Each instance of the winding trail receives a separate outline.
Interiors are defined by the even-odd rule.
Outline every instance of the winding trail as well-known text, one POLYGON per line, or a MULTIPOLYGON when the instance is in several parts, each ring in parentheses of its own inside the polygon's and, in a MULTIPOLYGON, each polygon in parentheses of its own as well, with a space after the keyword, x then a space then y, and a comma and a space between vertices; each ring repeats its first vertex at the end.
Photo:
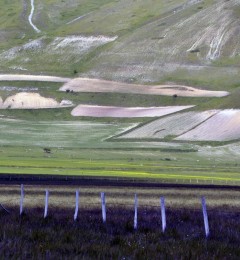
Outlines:
POLYGON ((34 0, 31 0, 31 10, 30 14, 28 18, 30 24, 37 33, 38 33, 42 32, 33 24, 32 19, 35 8, 34 5, 34 0))

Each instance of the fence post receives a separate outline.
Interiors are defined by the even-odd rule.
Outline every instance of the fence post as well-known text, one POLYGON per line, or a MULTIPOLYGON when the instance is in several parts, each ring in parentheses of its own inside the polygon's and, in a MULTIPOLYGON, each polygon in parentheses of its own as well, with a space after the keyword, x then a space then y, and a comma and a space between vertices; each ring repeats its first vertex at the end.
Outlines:
POLYGON ((166 214, 165 205, 165 201, 164 197, 161 197, 160 200, 161 209, 162 225, 162 231, 164 234, 166 227, 166 214))
POLYGON ((74 221, 78 220, 77 219, 79 207, 79 190, 76 190, 76 199, 75 206, 74 221))
POLYGON ((45 218, 46 218, 48 213, 48 209, 49 195, 49 191, 47 190, 46 189, 45 202, 44 217, 45 218))
POLYGON ((137 213, 138 201, 137 194, 135 194, 134 201, 134 229, 137 230, 137 223, 138 225, 137 220, 137 213))
POLYGON ((207 216, 206 202, 205 197, 202 197, 201 200, 202 204, 202 208, 203 212, 204 223, 206 238, 208 238, 210 233, 209 230, 208 215, 207 216))
POLYGON ((103 192, 101 192, 101 197, 102 211, 102 216, 103 222, 105 225, 106 221, 106 208, 105 197, 105 193, 103 192))
POLYGON ((20 216, 21 216, 23 212, 23 208, 24 196, 24 187, 22 183, 21 185, 21 190, 20 205, 20 216))

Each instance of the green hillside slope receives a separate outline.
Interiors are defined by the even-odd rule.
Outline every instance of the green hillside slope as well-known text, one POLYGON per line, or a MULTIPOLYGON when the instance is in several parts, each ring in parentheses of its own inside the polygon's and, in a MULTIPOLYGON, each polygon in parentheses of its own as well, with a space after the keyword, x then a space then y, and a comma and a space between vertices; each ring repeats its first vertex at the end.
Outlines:
POLYGON ((239 29, 240 1, 236 0, 225 1, 177 0, 172 1, 134 0, 123 0, 115 1, 109 0, 53 1, 47 0, 34 2, 34 12, 31 20, 41 32, 37 33, 28 21, 31 9, 30 0, 14 1, 9 2, 1 0, 1 11, 0 50, 0 72, 11 72, 56 74, 71 76, 75 75, 109 79, 120 81, 148 83, 171 80, 188 82, 191 84, 219 88, 236 85, 239 80, 239 65, 240 60, 239 29))

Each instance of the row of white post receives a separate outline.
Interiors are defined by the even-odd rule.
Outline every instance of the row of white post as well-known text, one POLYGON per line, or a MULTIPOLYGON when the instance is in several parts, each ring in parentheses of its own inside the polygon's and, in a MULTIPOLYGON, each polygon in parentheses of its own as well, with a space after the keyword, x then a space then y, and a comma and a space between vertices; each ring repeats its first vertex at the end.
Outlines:
MULTIPOLYGON (((205 232, 206 237, 208 238, 210 233, 209 228, 208 218, 206 206, 206 201, 204 197, 201 198, 201 199, 203 215, 205 232)), ((164 197, 161 197, 160 200, 161 215, 162 225, 162 232, 164 233, 166 230, 167 225, 166 218, 165 200, 164 197)), ((134 230, 137 230, 138 226, 138 199, 137 194, 135 194, 134 199, 134 230)), ((102 217, 103 223, 106 224, 106 207, 105 194, 106 193, 102 192, 101 193, 102 217)), ((76 194, 75 210, 74 215, 74 221, 76 221, 78 216, 79 206, 79 192, 77 189, 76 194)), ((44 217, 45 219, 48 215, 49 193, 49 192, 50 191, 46 190, 45 198, 44 217)), ((21 185, 21 189, 20 208, 20 214, 21 216, 23 212, 24 194, 24 187, 25 186, 21 185)))

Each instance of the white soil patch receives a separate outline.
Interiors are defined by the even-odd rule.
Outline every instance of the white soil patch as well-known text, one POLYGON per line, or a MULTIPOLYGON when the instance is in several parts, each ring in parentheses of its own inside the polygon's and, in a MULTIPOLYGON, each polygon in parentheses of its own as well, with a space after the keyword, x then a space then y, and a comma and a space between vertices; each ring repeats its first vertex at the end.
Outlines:
POLYGON ((23 93, 18 93, 15 95, 9 97, 2 103, 0 108, 5 109, 31 109, 52 108, 59 108, 61 107, 72 106, 72 104, 70 105, 70 101, 67 103, 66 101, 59 103, 55 100, 51 98, 47 98, 40 96, 41 95, 37 93, 33 93, 21 92, 23 93))
POLYGON ((57 37, 53 38, 44 36, 34 40, 30 40, 30 41, 22 45, 16 46, 5 51, 0 54, 0 59, 7 62, 15 60, 10 65, 14 64, 14 66, 12 67, 21 68, 24 70, 28 69, 28 65, 34 61, 39 62, 43 64, 49 61, 55 60, 57 62, 63 62, 65 63, 70 62, 71 64, 80 60, 84 57, 83 56, 92 51, 96 48, 103 45, 116 40, 118 36, 108 36, 102 35, 92 36, 76 35, 72 35, 67 37, 57 37))
POLYGON ((81 47, 81 49, 88 48, 94 46, 98 46, 113 41, 117 39, 117 36, 112 37, 108 37, 103 35, 98 35, 100 36, 88 36, 90 37, 84 36, 76 36, 62 37, 58 37, 53 41, 51 45, 55 46, 52 48, 55 49, 69 47, 69 45, 77 47, 81 47))
POLYGON ((169 114, 186 109, 193 107, 194 106, 179 106, 157 107, 124 107, 106 106, 84 105, 80 105, 75 108, 71 111, 72 116, 78 116, 99 117, 112 117, 125 118, 146 117, 158 117, 169 114))
POLYGON ((211 91, 199 89, 187 86, 177 85, 143 85, 131 84, 109 81, 96 79, 82 78, 77 78, 68 82, 61 87, 60 91, 86 92, 99 92, 110 93, 108 92, 117 93, 134 93, 138 94, 161 95, 172 96, 174 95, 186 97, 221 97, 229 95, 229 92, 223 91, 211 91))
POLYGON ((212 111, 198 112, 189 112, 179 113, 175 115, 166 116, 166 117, 158 119, 147 124, 137 128, 121 136, 120 138, 135 138, 139 139, 144 138, 153 139, 157 138, 161 139, 167 136, 172 135, 178 136, 190 130, 209 118, 214 115, 219 111, 213 110, 212 111))
POLYGON ((71 80, 70 78, 57 77, 53 76, 47 76, 33 75, 29 75, 11 74, 0 74, 0 81, 31 81, 48 82, 58 82, 63 83, 67 82, 71 80))
POLYGON ((4 91, 8 91, 8 92, 12 91, 25 92, 32 92, 37 91, 40 89, 36 87, 21 87, 5 86, 0 86, 0 90, 4 91))
POLYGON ((228 141, 235 140, 240 138, 240 110, 235 110, 223 110, 217 113, 212 117, 198 126, 192 130, 176 138, 176 140, 197 141, 228 141))

